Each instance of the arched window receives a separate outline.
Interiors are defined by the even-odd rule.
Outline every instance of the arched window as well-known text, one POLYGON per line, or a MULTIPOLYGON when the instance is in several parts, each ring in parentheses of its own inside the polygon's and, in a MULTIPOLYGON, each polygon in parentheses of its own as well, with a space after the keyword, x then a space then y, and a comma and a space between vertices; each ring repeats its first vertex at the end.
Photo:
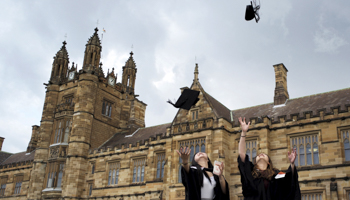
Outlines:
POLYGON ((160 178, 161 162, 162 161, 158 160, 157 167, 157 174, 156 178, 160 178))
POLYGON ((135 165, 133 172, 133 182, 136 182, 136 167, 135 165))
POLYGON ((60 139, 61 135, 60 137, 61 133, 61 122, 59 122, 58 130, 57 135, 55 142, 55 143, 59 143, 60 141, 60 139))
POLYGON ((204 142, 201 146, 201 152, 205 152, 205 145, 204 142))
MULTIPOLYGON (((108 184, 109 185, 111 185, 112 174, 112 170, 109 170, 108 184)), ((135 177, 134 176, 134 178, 135 178, 135 177)))
POLYGON ((313 161, 314 159, 314 164, 319 164, 319 153, 317 152, 319 152, 317 143, 315 142, 313 145, 313 159, 314 157, 313 161))
POLYGON ((256 153, 256 149, 254 148, 252 152, 252 159, 253 159, 257 156, 256 153))
POLYGON ((349 140, 347 139, 344 140, 344 145, 345 157, 345 161, 350 161, 350 147, 349 140))
POLYGON ((252 159, 250 155, 250 150, 248 148, 246 151, 246 155, 250 156, 249 157, 249 160, 252 161, 252 159))
POLYGON ((145 181, 144 180, 144 175, 145 167, 146 166, 142 165, 141 178, 141 182, 145 181))
POLYGON ((165 164, 165 160, 163 160, 162 163, 161 168, 162 166, 161 174, 161 178, 165 177, 164 176, 164 170, 165 164))
POLYGON ((196 148, 196 153, 199 152, 199 145, 197 143, 196 148))
POLYGON ((115 184, 118 184, 119 173, 119 169, 118 167, 116 174, 115 180, 115 184))
POLYGON ((300 153, 300 166, 304 166, 305 164, 305 158, 304 145, 300 145, 299 149, 300 153))
POLYGON ((307 165, 312 165, 312 157, 311 146, 312 145, 308 144, 306 146, 306 153, 307 165))
POLYGON ((70 128, 70 121, 68 121, 70 120, 66 121, 66 125, 64 137, 63 141, 64 143, 68 143, 69 132, 70 128))
POLYGON ((138 167, 137 181, 138 182, 140 182, 141 170, 141 166, 138 167))
POLYGON ((191 149, 190 156, 190 162, 192 162, 192 159, 194 155, 194 146, 191 146, 190 149, 191 149))

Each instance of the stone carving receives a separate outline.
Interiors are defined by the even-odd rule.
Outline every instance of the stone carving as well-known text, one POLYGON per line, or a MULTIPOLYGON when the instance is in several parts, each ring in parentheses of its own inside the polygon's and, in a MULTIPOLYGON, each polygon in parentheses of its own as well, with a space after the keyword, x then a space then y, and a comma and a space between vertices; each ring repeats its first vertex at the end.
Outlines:
POLYGON ((50 148, 50 154, 49 159, 53 159, 58 157, 59 153, 59 149, 57 145, 56 147, 50 148))

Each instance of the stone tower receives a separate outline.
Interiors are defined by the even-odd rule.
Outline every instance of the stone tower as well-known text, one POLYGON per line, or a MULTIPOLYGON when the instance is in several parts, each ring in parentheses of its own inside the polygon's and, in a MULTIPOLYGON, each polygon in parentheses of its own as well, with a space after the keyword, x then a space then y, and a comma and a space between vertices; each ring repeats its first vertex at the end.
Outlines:
POLYGON ((90 164, 87 159, 90 150, 97 148, 115 134, 125 129, 132 130, 145 126, 144 118, 146 106, 134 93, 136 73, 136 66, 131 53, 123 69, 123 83, 117 83, 114 69, 105 76, 102 69, 101 56, 101 44, 98 34, 97 28, 86 44, 82 69, 78 71, 74 63, 70 69, 68 65, 69 61, 65 42, 54 58, 53 66, 49 83, 45 84, 47 89, 42 118, 40 127, 36 125, 28 151, 36 148, 33 168, 29 185, 27 199, 58 199, 62 198, 78 199, 84 196, 86 177, 90 164))
POLYGON ((65 80, 69 61, 68 57, 68 53, 66 49, 66 43, 64 40, 63 45, 54 58, 51 75, 49 83, 50 84, 46 84, 46 93, 42 115, 40 127, 36 127, 39 131, 37 146, 35 153, 33 169, 31 173, 31 177, 28 192, 28 199, 41 199, 42 191, 45 187, 44 186, 44 177, 46 177, 46 168, 48 163, 50 142, 51 140, 51 136, 54 131, 55 112, 58 103, 59 89, 59 85, 65 80))
POLYGON ((130 56, 128 60, 123 68, 122 83, 122 84, 125 89, 126 93, 133 94, 134 92, 135 87, 136 71, 137 73, 136 65, 133 58, 133 52, 130 52, 130 56))

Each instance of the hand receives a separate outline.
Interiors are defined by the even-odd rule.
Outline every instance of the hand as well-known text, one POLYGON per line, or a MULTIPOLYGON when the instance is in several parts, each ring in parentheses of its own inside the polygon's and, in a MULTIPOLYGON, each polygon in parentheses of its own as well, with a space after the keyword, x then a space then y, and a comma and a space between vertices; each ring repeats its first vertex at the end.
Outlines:
POLYGON ((218 166, 220 171, 218 175, 220 178, 223 174, 224 168, 224 164, 222 161, 221 165, 216 165, 218 166))
POLYGON ((297 154, 296 149, 292 149, 292 150, 291 154, 288 150, 288 157, 291 164, 294 165, 295 160, 297 156, 297 154))
POLYGON ((176 151, 179 155, 181 158, 183 163, 187 163, 189 159, 189 154, 190 156, 191 149, 188 147, 182 148, 181 146, 180 151, 176 150, 176 151))
POLYGON ((242 121, 242 119, 243 118, 239 117, 239 121, 241 126, 242 132, 246 132, 245 133, 248 131, 250 123, 250 120, 247 125, 244 117, 242 121))

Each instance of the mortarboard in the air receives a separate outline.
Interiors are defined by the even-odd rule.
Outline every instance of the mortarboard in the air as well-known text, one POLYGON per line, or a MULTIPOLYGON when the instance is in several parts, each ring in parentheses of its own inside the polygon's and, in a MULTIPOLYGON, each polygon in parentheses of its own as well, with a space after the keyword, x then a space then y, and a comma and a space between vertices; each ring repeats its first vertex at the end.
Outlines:
POLYGON ((166 101, 171 104, 175 107, 178 108, 182 108, 188 110, 199 101, 199 99, 198 97, 200 92, 198 91, 193 90, 189 89, 184 89, 184 90, 179 98, 174 105, 170 100, 166 101))
POLYGON ((247 5, 246 7, 245 20, 249 21, 255 18, 257 24, 260 19, 259 13, 258 12, 260 8, 260 0, 259 0, 259 4, 256 3, 256 0, 253 0, 253 3, 251 0, 251 5, 247 5))

